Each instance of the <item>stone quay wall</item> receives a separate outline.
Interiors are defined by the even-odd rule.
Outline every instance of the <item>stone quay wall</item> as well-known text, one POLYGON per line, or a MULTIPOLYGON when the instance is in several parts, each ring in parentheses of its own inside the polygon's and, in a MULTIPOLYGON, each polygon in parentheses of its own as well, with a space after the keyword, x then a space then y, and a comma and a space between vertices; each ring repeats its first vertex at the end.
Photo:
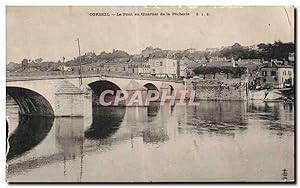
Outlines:
POLYGON ((199 79, 197 80, 193 80, 190 85, 189 88, 195 90, 196 94, 195 99, 198 100, 233 100, 238 101, 247 100, 248 98, 248 91, 247 80, 241 79, 219 80, 212 79, 208 80, 205 80, 199 79))

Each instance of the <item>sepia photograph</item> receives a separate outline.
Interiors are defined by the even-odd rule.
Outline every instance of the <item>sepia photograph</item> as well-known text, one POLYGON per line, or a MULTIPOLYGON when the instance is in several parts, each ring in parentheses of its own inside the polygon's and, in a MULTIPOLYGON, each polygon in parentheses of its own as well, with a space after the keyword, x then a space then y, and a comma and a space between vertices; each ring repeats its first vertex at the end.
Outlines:
POLYGON ((176 182, 223 183, 296 183, 296 134, 295 130, 296 110, 295 100, 296 77, 295 30, 296 10, 294 6, 6 6, 6 182, 11 183, 158 183, 176 182))

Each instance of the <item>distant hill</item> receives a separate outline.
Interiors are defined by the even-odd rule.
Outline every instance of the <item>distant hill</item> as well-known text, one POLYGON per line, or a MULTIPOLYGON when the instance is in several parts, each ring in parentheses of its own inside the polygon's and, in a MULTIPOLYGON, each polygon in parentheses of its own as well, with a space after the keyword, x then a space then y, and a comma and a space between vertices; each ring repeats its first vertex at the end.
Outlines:
MULTIPOLYGON (((229 59, 234 58, 235 60, 242 59, 260 59, 269 60, 271 59, 286 60, 290 57, 288 56, 295 51, 294 43, 284 43, 280 41, 276 41, 272 44, 268 43, 268 44, 261 43, 261 44, 249 46, 243 46, 238 43, 235 43, 231 46, 224 47, 218 48, 211 48, 204 51, 198 50, 191 48, 184 50, 164 50, 160 48, 150 46, 145 48, 140 54, 131 55, 124 51, 115 49, 111 52, 106 52, 104 51, 97 55, 93 52, 89 52, 82 55, 81 58, 82 65, 86 65, 96 63, 111 63, 130 62, 135 56, 140 56, 143 61, 145 61, 150 58, 171 58, 179 60, 184 58, 193 62, 197 63, 201 63, 208 62, 212 58, 216 57, 229 59)), ((35 68, 35 70, 46 71, 52 70, 61 65, 63 65, 61 61, 56 62, 50 61, 44 61, 41 57, 33 61, 31 60, 24 59, 19 63, 10 62, 6 66, 7 71, 23 71, 22 65, 28 68, 35 68)), ((74 67, 79 66, 80 62, 80 58, 78 56, 70 60, 65 62, 65 66, 74 67)))
MULTIPOLYGON (((81 59, 82 64, 87 64, 104 61, 107 62, 112 62, 116 59, 120 59, 125 58, 129 59, 130 57, 130 56, 127 52, 120 50, 113 50, 112 52, 108 52, 108 53, 104 51, 97 55, 93 52, 85 53, 85 54, 81 56, 81 59)), ((77 57, 72 60, 66 62, 65 65, 68 66, 76 66, 80 64, 80 58, 78 57, 77 57)))

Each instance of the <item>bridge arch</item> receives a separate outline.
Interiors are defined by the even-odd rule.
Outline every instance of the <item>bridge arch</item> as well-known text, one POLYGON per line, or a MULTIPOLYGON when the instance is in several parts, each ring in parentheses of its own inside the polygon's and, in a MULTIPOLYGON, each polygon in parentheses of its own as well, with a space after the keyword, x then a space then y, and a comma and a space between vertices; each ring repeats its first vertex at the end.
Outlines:
POLYGON ((145 87, 149 90, 154 90, 159 91, 157 87, 153 84, 152 83, 148 83, 143 86, 145 87))
MULTIPOLYGON (((143 86, 147 88, 147 94, 148 92, 149 91, 156 91, 158 96, 159 96, 159 90, 154 84, 150 83, 147 83, 143 86)), ((153 95, 151 97, 155 96, 155 94, 151 94, 153 95)))
POLYGON ((6 87, 6 90, 7 94, 15 100, 19 107, 19 112, 20 114, 29 115, 37 115, 54 116, 54 111, 52 106, 50 103, 44 96, 37 92, 26 88, 18 87, 6 87))
POLYGON ((173 95, 174 91, 174 87, 170 84, 169 85, 170 91, 170 95, 173 95))
POLYGON ((160 87, 160 90, 163 90, 167 92, 167 95, 173 95, 173 94, 175 90, 172 84, 164 82, 163 82, 160 87))
POLYGON ((102 92, 104 92, 106 90, 110 90, 114 91, 112 95, 107 94, 104 99, 106 102, 113 101, 116 95, 116 92, 121 89, 118 85, 110 81, 104 80, 99 80, 89 83, 88 85, 91 89, 93 92, 93 96, 92 94, 93 100, 93 105, 100 105, 99 100, 99 98, 102 92))

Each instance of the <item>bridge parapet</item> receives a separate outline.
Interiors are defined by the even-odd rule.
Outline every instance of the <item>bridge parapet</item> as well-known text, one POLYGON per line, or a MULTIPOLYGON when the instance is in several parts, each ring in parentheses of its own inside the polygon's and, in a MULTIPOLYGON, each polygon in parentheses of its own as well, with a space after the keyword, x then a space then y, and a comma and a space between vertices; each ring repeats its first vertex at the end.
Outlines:
MULTIPOLYGON (((12 81, 21 80, 30 80, 49 79, 53 79, 74 78, 78 78, 81 76, 76 72, 72 71, 66 72, 63 75, 62 72, 54 71, 50 72, 42 72, 22 73, 16 73, 12 72, 6 73, 6 80, 9 81, 14 80, 12 81)), ((92 71, 88 72, 84 72, 82 75, 83 78, 86 77, 104 76, 105 77, 126 78, 132 79, 151 80, 163 81, 178 82, 184 82, 181 80, 179 80, 171 78, 165 77, 166 78, 161 77, 149 76, 135 74, 125 73, 116 73, 104 71, 92 71)))

